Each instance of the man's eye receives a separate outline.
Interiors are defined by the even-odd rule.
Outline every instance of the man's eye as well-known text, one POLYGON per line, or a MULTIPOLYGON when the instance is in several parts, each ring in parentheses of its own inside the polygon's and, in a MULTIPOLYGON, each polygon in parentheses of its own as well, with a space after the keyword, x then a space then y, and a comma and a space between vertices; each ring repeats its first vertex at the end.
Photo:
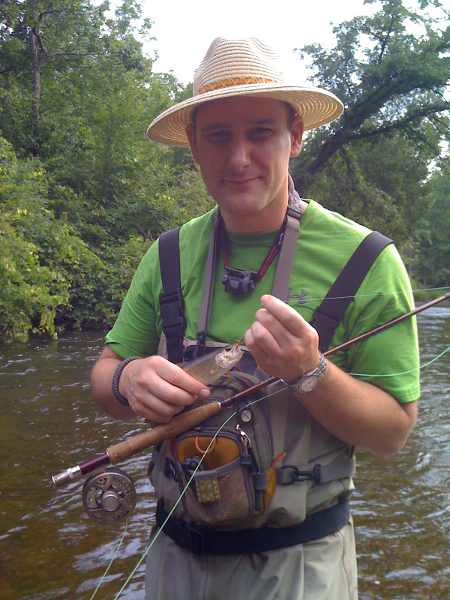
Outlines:
POLYGON ((264 127, 257 127, 259 128, 252 129, 250 133, 251 138, 254 139, 265 139, 271 136, 272 134, 272 129, 264 127))
POLYGON ((215 131, 207 132, 206 137, 207 141, 211 142, 212 143, 224 143, 228 141, 230 136, 228 132, 224 130, 219 130, 215 131))

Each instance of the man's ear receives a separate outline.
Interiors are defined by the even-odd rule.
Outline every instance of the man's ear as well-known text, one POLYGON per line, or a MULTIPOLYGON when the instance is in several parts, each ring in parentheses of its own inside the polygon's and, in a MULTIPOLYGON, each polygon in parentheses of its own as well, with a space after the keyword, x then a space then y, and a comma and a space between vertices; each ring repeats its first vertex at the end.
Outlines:
POLYGON ((186 135, 188 139, 192 155, 195 162, 198 162, 197 157, 197 153, 196 138, 195 134, 194 125, 190 122, 185 129, 186 135))
POLYGON ((304 130, 303 123, 299 115, 295 115, 291 123, 291 148, 290 157, 293 158, 299 155, 302 147, 302 142, 303 134, 304 130))

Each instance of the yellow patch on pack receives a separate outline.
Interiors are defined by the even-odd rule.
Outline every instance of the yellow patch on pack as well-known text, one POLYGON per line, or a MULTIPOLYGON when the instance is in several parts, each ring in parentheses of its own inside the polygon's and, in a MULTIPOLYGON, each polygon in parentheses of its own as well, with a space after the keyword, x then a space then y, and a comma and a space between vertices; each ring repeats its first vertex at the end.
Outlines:
POLYGON ((217 478, 212 478, 210 479, 203 479, 195 481, 196 494, 197 498, 200 503, 205 504, 219 501, 221 496, 218 482, 217 478))

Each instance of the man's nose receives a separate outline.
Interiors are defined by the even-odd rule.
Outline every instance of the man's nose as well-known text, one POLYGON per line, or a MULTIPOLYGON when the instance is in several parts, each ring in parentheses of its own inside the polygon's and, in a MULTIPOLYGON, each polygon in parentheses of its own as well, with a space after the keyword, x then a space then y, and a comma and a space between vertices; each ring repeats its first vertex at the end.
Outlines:
POLYGON ((250 146, 247 140, 243 137, 237 137, 232 143, 230 149, 229 162, 229 166, 235 169, 241 169, 247 167, 250 163, 250 146))

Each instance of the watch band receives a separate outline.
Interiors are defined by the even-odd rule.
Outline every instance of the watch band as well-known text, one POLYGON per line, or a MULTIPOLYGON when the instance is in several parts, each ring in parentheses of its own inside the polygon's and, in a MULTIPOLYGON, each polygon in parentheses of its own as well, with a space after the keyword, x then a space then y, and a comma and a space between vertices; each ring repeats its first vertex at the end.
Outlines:
POLYGON ((134 360, 142 358, 138 356, 132 356, 120 362, 117 366, 113 374, 112 381, 112 392, 116 400, 122 405, 129 408, 129 403, 127 398, 120 393, 119 388, 119 384, 120 378, 124 369, 128 364, 134 360))
POLYGON ((327 370, 327 361, 324 355, 321 352, 318 366, 311 370, 305 373, 295 381, 290 383, 289 387, 300 393, 305 393, 313 390, 319 381, 325 374, 327 370))

